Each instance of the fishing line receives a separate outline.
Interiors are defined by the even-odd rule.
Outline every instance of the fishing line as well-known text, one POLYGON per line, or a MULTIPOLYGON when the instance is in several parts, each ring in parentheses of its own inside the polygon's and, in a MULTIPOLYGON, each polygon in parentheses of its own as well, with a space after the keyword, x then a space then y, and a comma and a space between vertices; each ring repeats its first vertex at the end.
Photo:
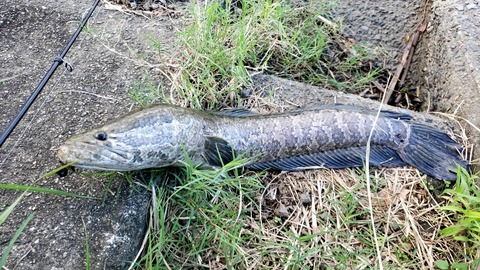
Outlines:
MULTIPOLYGON (((64 64, 65 68, 60 75, 58 80, 52 85, 52 89, 55 89, 63 75, 64 75, 66 71, 72 72, 74 68, 74 64, 64 60, 64 58, 86 24, 88 20, 92 15, 100 0, 94 0, 87 13, 83 18, 81 24, 79 25, 60 55, 55 58, 54 62, 42 79, 40 83, 32 94, 27 100, 21 108, 19 112, 1 135, 0 148, 16 126, 26 113, 45 86, 60 64, 64 64)), ((7 151, 6 156, 1 162, 0 166, 4 164, 6 160, 10 157, 13 150, 17 147, 21 140, 32 125, 33 121, 44 106, 51 96, 51 92, 44 97, 42 102, 40 103, 38 108, 32 116, 30 121, 28 121, 25 128, 20 132, 19 137, 11 148, 7 151)), ((74 59, 77 54, 75 50, 71 58, 74 59)), ((84 40, 82 39, 78 45, 80 48, 84 41, 84 40)), ((95 19, 98 15, 98 13, 96 13, 93 18, 95 19)))
MULTIPOLYGON (((11 122, 7 126, 7 127, 0 137, 0 148, 24 116, 30 107, 41 92, 51 77, 55 72, 59 65, 64 63, 64 58, 70 49, 89 19, 98 4, 100 0, 94 0, 88 12, 84 17, 81 23, 77 29, 71 37, 69 41, 62 51, 59 56, 56 57, 52 64, 50 68, 44 76, 41 81, 30 96, 22 106, 17 114, 11 122)), ((73 67, 67 63, 66 66, 67 70, 73 70, 73 67)))

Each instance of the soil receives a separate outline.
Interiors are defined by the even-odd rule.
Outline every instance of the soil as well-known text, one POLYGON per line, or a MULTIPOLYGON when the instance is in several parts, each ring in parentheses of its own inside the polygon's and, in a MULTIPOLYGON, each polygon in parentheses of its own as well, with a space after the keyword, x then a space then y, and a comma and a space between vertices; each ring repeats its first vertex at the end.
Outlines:
MULTIPOLYGON (((130 110, 136 103, 127 95, 130 87, 146 84, 166 84, 157 69, 162 69, 148 36, 159 38, 165 50, 175 50, 176 29, 182 27, 182 11, 186 3, 174 3, 175 15, 159 14, 151 18, 122 11, 104 2, 97 8, 88 25, 88 31, 83 32, 64 60, 74 67, 73 73, 60 67, 17 128, 0 150, 0 183, 11 183, 51 188, 101 198, 97 200, 78 199, 30 192, 1 227, 0 244, 2 250, 8 244, 19 224, 32 212, 36 214, 16 243, 7 261, 8 269, 85 269, 85 239, 89 239, 92 269, 124 269, 138 250, 145 232, 149 194, 145 189, 130 185, 118 174, 108 177, 96 174, 72 174, 64 178, 57 177, 39 178, 59 165, 54 155, 55 148, 71 135, 103 123, 130 110)), ((4 128, 15 115, 75 30, 91 3, 87 0, 75 1, 71 0, 47 1, 8 0, 3 2, 0 11, 0 79, 12 78, 0 84, 0 128, 4 128)), ((420 21, 424 0, 408 1, 388 0, 380 4, 376 1, 363 1, 361 5, 348 1, 342 2, 339 14, 344 15, 349 34, 374 46, 385 50, 392 60, 399 59, 403 49, 405 36, 413 32, 420 21)), ((1 206, 11 204, 21 193, 0 189, 1 206)), ((414 68, 421 71, 428 63, 418 60, 414 68)), ((434 72, 434 66, 428 65, 430 72, 434 72)), ((397 61, 391 60, 389 66, 394 66, 397 61)), ((449 76, 462 76, 452 72, 449 76)), ((423 79, 420 73, 415 80, 423 79)), ((304 99, 314 99, 312 94, 304 99)))

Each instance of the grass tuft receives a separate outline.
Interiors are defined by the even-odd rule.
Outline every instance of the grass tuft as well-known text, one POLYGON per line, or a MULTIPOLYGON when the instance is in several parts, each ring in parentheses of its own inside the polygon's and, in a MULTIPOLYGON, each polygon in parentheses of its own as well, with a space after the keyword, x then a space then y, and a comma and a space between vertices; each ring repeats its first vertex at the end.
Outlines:
POLYGON ((188 106, 199 108, 216 108, 226 106, 237 106, 241 104, 242 90, 251 85, 250 72, 263 72, 294 80, 350 92, 356 91, 366 84, 370 83, 379 70, 371 67, 372 52, 355 41, 345 37, 338 32, 339 26, 326 18, 331 17, 333 6, 324 2, 311 1, 303 6, 295 6, 286 1, 253 0, 255 1, 243 1, 240 10, 229 6, 225 9, 218 3, 214 1, 206 5, 197 4, 193 6, 191 26, 180 32, 181 42, 180 54, 175 56, 173 60, 178 68, 175 74, 171 76, 179 97, 188 106))
POLYGON ((154 86, 149 77, 147 77, 146 82, 133 81, 131 86, 127 93, 130 98, 137 104, 141 107, 144 107, 156 103, 158 103, 165 100, 164 94, 165 92, 161 84, 154 86))
POLYGON ((205 267, 207 262, 218 261, 220 265, 224 265, 231 269, 244 265, 248 256, 242 248, 251 237, 244 234, 243 229, 246 216, 250 210, 255 208, 256 201, 254 195, 258 193, 262 186, 257 176, 252 174, 246 175, 240 173, 239 168, 246 161, 242 160, 234 160, 223 167, 213 170, 202 170, 189 164, 177 171, 166 171, 154 174, 153 178, 161 178, 162 183, 154 190, 155 207, 152 211, 155 223, 150 226, 150 239, 147 253, 138 263, 147 269, 157 269, 185 267, 205 267))
POLYGON ((444 194, 450 203, 446 206, 442 206, 441 210, 448 213, 453 221, 453 224, 441 230, 442 237, 451 237, 455 240, 465 244, 467 248, 465 254, 469 260, 474 262, 473 265, 480 265, 480 261, 479 257, 480 253, 480 193, 479 178, 477 174, 473 175, 469 174, 464 168, 459 167, 456 182, 454 188, 449 188, 444 190, 444 194))

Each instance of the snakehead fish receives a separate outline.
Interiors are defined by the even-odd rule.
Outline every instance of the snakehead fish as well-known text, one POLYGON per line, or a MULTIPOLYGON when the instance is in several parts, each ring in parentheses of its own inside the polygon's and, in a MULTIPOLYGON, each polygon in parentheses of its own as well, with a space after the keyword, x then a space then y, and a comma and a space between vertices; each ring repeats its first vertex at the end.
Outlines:
MULTIPOLYGON (((366 146, 377 112, 363 107, 351 105, 321 105, 280 113, 264 115, 253 113, 247 110, 234 110, 216 113, 195 110, 168 105, 159 105, 137 111, 102 126, 70 138, 57 150, 57 155, 63 163, 75 162, 74 166, 87 169, 113 171, 130 171, 156 167, 181 166, 186 162, 185 157, 188 156, 193 165, 220 166, 240 155, 249 158, 250 162, 246 167, 256 170, 272 169, 277 170, 296 171, 314 168, 337 168, 356 167, 365 165, 366 146)), ((459 153, 461 146, 442 131, 433 127, 414 121, 410 114, 382 111, 375 127, 371 140, 370 165, 392 167, 411 165, 428 175, 441 180, 455 180, 457 164, 467 169, 468 165, 459 153)))

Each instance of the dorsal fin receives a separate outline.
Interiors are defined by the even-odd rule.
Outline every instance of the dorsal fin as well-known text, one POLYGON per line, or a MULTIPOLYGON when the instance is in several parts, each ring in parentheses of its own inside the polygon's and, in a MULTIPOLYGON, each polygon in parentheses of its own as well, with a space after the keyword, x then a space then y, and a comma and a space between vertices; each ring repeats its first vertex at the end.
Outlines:
MULTIPOLYGON (((365 107, 357 105, 337 103, 333 104, 319 104, 315 105, 307 106, 303 108, 297 108, 291 111, 313 110, 332 109, 342 111, 354 111, 362 113, 367 114, 373 115, 377 113, 377 110, 372 109, 365 107)), ((381 116, 386 118, 390 118, 404 120, 410 120, 414 117, 407 113, 390 111, 388 110, 381 110, 380 115, 381 116)))
POLYGON ((402 120, 412 120, 413 118, 413 116, 409 114, 405 113, 397 112, 383 110, 380 112, 380 116, 388 118, 390 118, 402 120))
POLYGON ((231 109, 224 109, 226 110, 211 112, 214 114, 222 116, 239 117, 246 117, 250 116, 257 115, 257 114, 247 109, 243 108, 233 108, 231 109))

